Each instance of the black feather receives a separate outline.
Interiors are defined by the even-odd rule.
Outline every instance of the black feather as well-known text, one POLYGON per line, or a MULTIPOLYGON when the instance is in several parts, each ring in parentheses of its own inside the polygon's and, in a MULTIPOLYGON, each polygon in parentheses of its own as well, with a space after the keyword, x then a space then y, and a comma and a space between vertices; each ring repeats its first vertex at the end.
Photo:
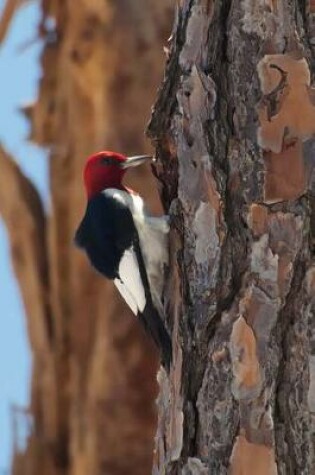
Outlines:
POLYGON ((88 201, 85 215, 75 235, 75 242, 77 246, 85 250, 93 266, 101 273, 108 278, 112 280, 119 277, 118 272, 119 264, 122 256, 125 249, 130 248, 137 233, 132 216, 128 208, 118 201, 104 193, 100 193, 88 201))
POLYGON ((151 336, 161 351, 163 364, 169 371, 172 355, 171 340, 161 318, 153 304, 147 275, 139 241, 138 233, 134 223, 131 211, 124 203, 104 191, 89 200, 84 217, 75 235, 75 242, 77 246, 85 250, 90 261, 96 270, 111 280, 119 277, 118 268, 125 250, 133 248, 136 254, 142 282, 145 290, 146 304, 142 313, 137 314, 145 329, 151 336))

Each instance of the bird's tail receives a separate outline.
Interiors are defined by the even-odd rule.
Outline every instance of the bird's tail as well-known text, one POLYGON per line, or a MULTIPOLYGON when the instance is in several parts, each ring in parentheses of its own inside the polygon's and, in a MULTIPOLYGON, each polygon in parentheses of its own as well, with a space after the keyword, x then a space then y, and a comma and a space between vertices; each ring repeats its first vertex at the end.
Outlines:
POLYGON ((162 363, 169 373, 172 359, 172 346, 171 339, 160 316, 155 308, 151 302, 147 302, 147 303, 143 311, 139 316, 141 321, 144 326, 146 331, 151 335, 155 343, 160 350, 162 363))

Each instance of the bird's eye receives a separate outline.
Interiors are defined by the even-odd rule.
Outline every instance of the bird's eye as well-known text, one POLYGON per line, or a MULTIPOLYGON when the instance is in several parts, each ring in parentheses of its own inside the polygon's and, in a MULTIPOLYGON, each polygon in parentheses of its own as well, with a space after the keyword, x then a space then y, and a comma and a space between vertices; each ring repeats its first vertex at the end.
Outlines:
POLYGON ((101 158, 101 164, 105 166, 113 166, 120 167, 120 163, 115 156, 110 156, 106 155, 101 158))
POLYGON ((103 158, 102 156, 101 163, 104 165, 110 165, 112 164, 112 160, 111 157, 105 156, 103 158))

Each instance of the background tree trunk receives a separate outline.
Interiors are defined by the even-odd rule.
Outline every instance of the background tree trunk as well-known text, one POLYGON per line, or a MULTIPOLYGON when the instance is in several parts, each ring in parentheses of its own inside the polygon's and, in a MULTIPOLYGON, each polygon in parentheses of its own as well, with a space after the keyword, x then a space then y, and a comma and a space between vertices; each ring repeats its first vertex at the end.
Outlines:
POLYGON ((314 154, 315 108, 310 67, 314 62, 314 3, 292 0, 271 2, 183 0, 179 2, 166 73, 149 128, 149 134, 157 144, 158 161, 157 172, 163 185, 163 199, 171 217, 171 264, 165 292, 165 303, 172 331, 174 360, 170 377, 160 371, 159 415, 154 474, 213 475, 230 474, 237 475, 314 474, 311 420, 314 410, 315 374, 309 371, 310 347, 310 327, 314 331, 315 270, 312 266, 310 218, 312 163, 314 154))
MULTIPOLYGON (((32 391, 30 412, 34 422, 25 453, 15 453, 13 471, 15 475, 118 474, 147 475, 151 471, 154 433, 156 425, 156 410, 155 406, 157 358, 154 348, 110 284, 94 274, 85 256, 73 247, 73 235, 86 206, 82 181, 82 170, 86 157, 91 153, 102 148, 119 150, 125 153, 145 153, 148 148, 143 132, 156 89, 161 79, 163 63, 163 44, 169 35, 171 14, 171 6, 168 0, 109 1, 89 0, 42 0, 42 18, 38 33, 44 42, 42 57, 42 75, 37 103, 24 109, 32 124, 31 140, 49 148, 51 203, 46 217, 37 193, 2 149, 0 155, 1 171, 0 180, 1 212, 8 227, 14 265, 24 298, 33 357, 32 391)), ((131 181, 150 202, 154 212, 159 213, 161 209, 154 181, 147 169, 131 176, 131 181)), ((6 31, 8 19, 2 21, 2 31, 6 31)))

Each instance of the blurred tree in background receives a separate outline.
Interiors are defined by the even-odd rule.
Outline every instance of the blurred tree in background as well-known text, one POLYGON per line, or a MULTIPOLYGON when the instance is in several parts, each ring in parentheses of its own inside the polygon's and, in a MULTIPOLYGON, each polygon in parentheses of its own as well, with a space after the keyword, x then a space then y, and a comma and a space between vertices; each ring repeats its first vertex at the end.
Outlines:
MULTIPOLYGON (((42 16, 38 31, 44 46, 41 58, 42 74, 36 103, 26 108, 25 113, 31 124, 30 140, 49 149, 51 208, 46 216, 38 193, 4 150, 0 149, 0 209, 9 233, 14 268, 22 291, 33 358, 30 412, 33 422, 25 452, 14 454, 13 475, 77 475, 81 474, 146 475, 151 471, 156 415, 155 409, 157 356, 153 347, 110 283, 95 274, 85 258, 73 245, 73 234, 86 206, 82 182, 82 170, 86 157, 91 153, 104 148, 117 150, 127 154, 149 152, 144 130, 163 70, 163 47, 170 33, 172 10, 170 0, 118 0, 114 2, 107 0, 41 0, 42 16)), ((161 207, 154 181, 148 169, 130 173, 130 181, 149 201, 153 212, 160 213, 161 207)), ((20 2, 8 0, 0 24, 0 39, 4 38, 11 18, 20 2)))

